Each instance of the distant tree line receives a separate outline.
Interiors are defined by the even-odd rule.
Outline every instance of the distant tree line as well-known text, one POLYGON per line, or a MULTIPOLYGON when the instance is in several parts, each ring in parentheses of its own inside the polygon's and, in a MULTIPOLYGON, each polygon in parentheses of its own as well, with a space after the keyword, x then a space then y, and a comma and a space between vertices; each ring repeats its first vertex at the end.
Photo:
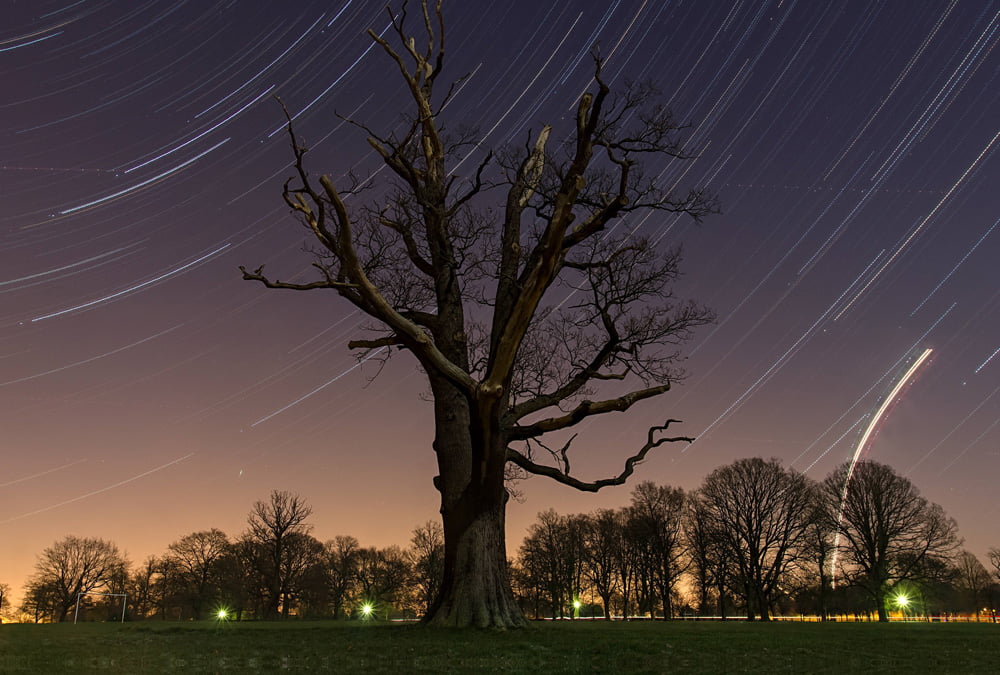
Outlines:
MULTIPOLYGON (((889 466, 869 461, 843 465, 819 483, 772 460, 749 458, 715 469, 695 492, 645 481, 634 487, 628 506, 572 515, 541 511, 510 566, 516 595, 524 613, 533 618, 715 616, 767 620, 776 615, 809 614, 825 619, 849 613, 887 620, 890 613, 988 615, 993 621, 1000 594, 1000 549, 989 550, 989 571, 973 553, 962 549, 955 522, 889 466)), ((444 547, 442 525, 432 520, 414 530, 408 547, 364 548, 354 536, 341 535, 322 543, 307 522, 313 510, 299 495, 276 490, 250 508, 246 530, 234 538, 215 528, 190 533, 168 545, 166 552, 133 566, 111 541, 68 536, 43 551, 25 591, 19 618, 28 621, 72 621, 79 600, 82 620, 117 619, 122 613, 121 594, 126 594, 126 619, 196 620, 224 616, 234 619, 420 617, 432 606, 443 576, 444 547)), ((7 585, 0 584, 0 611, 12 618, 7 585)))
POLYGON ((814 615, 826 620, 837 615, 865 615, 885 621, 894 610, 912 616, 944 613, 991 614, 1000 596, 1000 549, 990 550, 991 574, 972 552, 961 550, 956 524, 939 506, 924 499, 911 482, 886 465, 868 461, 842 465, 820 483, 782 466, 778 461, 751 457, 714 470, 694 492, 647 482, 635 486, 628 506, 579 515, 561 515, 551 510, 541 513, 523 541, 513 575, 525 612, 537 618, 589 615, 674 618, 679 614, 768 620, 775 615, 814 615))

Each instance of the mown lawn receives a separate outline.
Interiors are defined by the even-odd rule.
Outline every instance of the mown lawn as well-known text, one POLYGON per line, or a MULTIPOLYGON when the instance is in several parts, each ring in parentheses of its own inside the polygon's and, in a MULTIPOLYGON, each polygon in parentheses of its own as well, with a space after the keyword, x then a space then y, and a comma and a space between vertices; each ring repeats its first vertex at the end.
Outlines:
POLYGON ((578 621, 535 624, 529 630, 507 632, 432 630, 420 626, 321 622, 159 623, 52 625, 0 625, 0 673, 278 673, 282 672, 429 673, 817 673, 883 672, 888 673, 1000 673, 1000 624, 861 624, 775 623, 771 624, 663 622, 611 623, 578 621))

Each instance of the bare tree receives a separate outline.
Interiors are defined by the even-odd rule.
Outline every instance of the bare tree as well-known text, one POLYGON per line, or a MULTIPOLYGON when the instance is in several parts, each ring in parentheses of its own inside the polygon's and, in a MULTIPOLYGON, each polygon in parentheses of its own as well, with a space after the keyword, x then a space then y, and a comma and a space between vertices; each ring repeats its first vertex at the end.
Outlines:
POLYGON ((641 552, 636 543, 636 538, 631 535, 631 531, 634 527, 634 514, 627 506, 618 510, 619 519, 622 525, 622 538, 621 545, 617 548, 615 560, 615 569, 621 595, 621 605, 622 615, 625 620, 629 619, 633 608, 632 601, 636 595, 637 581, 640 575, 641 552))
POLYGON ((423 613, 429 611, 439 591, 444 569, 444 537, 442 525, 435 521, 429 521, 412 531, 411 546, 408 552, 410 559, 415 587, 423 613))
POLYGON ((728 566, 729 559, 721 533, 716 529, 717 523, 712 519, 708 504, 701 494, 697 492, 689 496, 685 530, 695 591, 698 598, 698 610, 701 615, 712 614, 711 601, 713 594, 716 599, 717 614, 722 618, 726 618, 726 599, 730 576, 728 566))
POLYGON ((20 609, 23 614, 31 617, 34 623, 39 623, 45 619, 58 620, 60 610, 58 609, 59 599, 55 584, 49 581, 43 581, 35 576, 25 585, 24 595, 20 609))
POLYGON ((133 617, 141 619, 152 615, 162 606, 163 580, 162 572, 163 564, 161 560, 155 556, 148 556, 143 562, 131 575, 128 592, 128 599, 133 617))
POLYGON ((1000 548, 993 547, 988 550, 988 558, 992 568, 992 573, 996 580, 1000 583, 1000 548))
POLYGON ((621 553, 621 548, 624 544, 623 537, 624 522, 622 512, 609 509, 600 509, 595 513, 587 516, 583 523, 583 539, 584 573, 587 580, 593 587, 602 600, 605 620, 611 620, 611 606, 612 598, 619 588, 619 576, 617 572, 617 563, 621 553))
POLYGON ((551 618, 560 618, 574 615, 570 607, 580 589, 582 580, 584 555, 582 541, 584 522, 580 516, 563 516, 551 509, 538 513, 538 520, 530 526, 520 550, 520 561, 522 566, 528 569, 529 575, 539 581, 549 595, 551 618))
POLYGON ((967 550, 962 550, 956 559, 957 583, 959 589, 966 597, 978 620, 981 614, 990 585, 992 580, 988 571, 975 554, 967 550))
POLYGON ((0 624, 3 618, 9 618, 9 614, 11 606, 9 586, 4 583, 0 583, 0 624))
POLYGON ((835 470, 822 484, 825 497, 838 515, 839 551, 840 564, 837 571, 844 579, 861 587, 871 598, 880 621, 888 621, 886 598, 889 588, 899 581, 921 577, 930 562, 949 560, 959 544, 956 522, 945 515, 941 507, 924 499, 913 484, 887 465, 868 460, 856 463, 846 462, 835 470))
POLYGON ((374 319, 373 334, 347 344, 361 351, 407 349, 426 372, 433 398, 437 476, 445 538, 445 567, 441 593, 427 620, 435 625, 520 626, 526 622, 511 593, 505 553, 504 526, 508 465, 588 492, 623 483, 653 448, 676 439, 662 434, 674 419, 652 428, 615 477, 586 482, 571 472, 566 439, 550 449, 542 437, 568 429, 591 416, 624 411, 640 401, 666 393, 677 378, 677 347, 693 328, 712 319, 707 309, 674 299, 669 286, 678 275, 679 251, 661 251, 648 239, 611 233, 613 225, 632 214, 654 211, 688 214, 697 219, 715 210, 714 200, 702 191, 674 194, 645 172, 643 164, 689 157, 677 134, 682 127, 648 87, 632 86, 613 97, 596 62, 593 92, 582 95, 564 141, 549 143, 553 128, 544 125, 523 150, 496 154, 479 150, 473 133, 447 133, 440 115, 454 88, 441 95, 434 91, 446 60, 441 2, 420 1, 420 40, 409 32, 407 6, 390 15, 397 46, 369 30, 369 34, 398 69, 413 108, 399 130, 381 134, 354 120, 396 181, 387 197, 360 204, 360 182, 337 188, 329 176, 311 177, 305 166, 306 149, 288 122, 297 173, 284 184, 284 200, 307 228, 316 248, 316 280, 292 283, 241 267, 244 278, 274 289, 332 290, 374 319), (591 399, 608 379, 631 385, 627 394, 591 399), (473 174, 463 175, 452 170, 470 152, 480 160, 473 174))
POLYGON ((346 614, 345 609, 352 599, 354 590, 357 584, 360 545, 357 539, 352 536, 340 535, 325 544, 328 585, 331 610, 335 619, 343 619, 346 614))
POLYGON ((45 595, 49 600, 53 618, 60 622, 66 620, 79 595, 98 591, 107 585, 118 574, 127 569, 128 563, 115 545, 102 539, 68 536, 45 549, 40 555, 36 564, 36 572, 29 586, 38 594, 45 595))
POLYGON ((817 490, 807 517, 803 559, 812 563, 811 577, 815 580, 815 591, 817 604, 821 621, 827 621, 829 617, 828 601, 832 587, 833 577, 831 570, 835 550, 836 516, 831 510, 830 505, 817 490))
POLYGON ((673 615, 671 598, 678 580, 687 568, 686 547, 683 530, 684 507, 686 499, 683 489, 659 486, 650 481, 644 481, 636 486, 632 493, 630 509, 633 525, 629 532, 636 539, 635 543, 640 553, 642 564, 645 568, 660 600, 663 619, 671 619, 673 615))
POLYGON ((203 618, 203 612, 209 602, 217 598, 221 581, 219 575, 222 559, 229 553, 230 543, 225 533, 214 528, 210 530, 194 532, 169 545, 168 559, 176 569, 175 583, 180 591, 186 596, 192 611, 192 617, 196 620, 203 618))
POLYGON ((714 531, 720 535, 738 573, 746 605, 748 619, 769 620, 775 596, 786 574, 797 560, 805 543, 810 505, 814 497, 813 484, 804 475, 783 468, 777 459, 747 458, 714 470, 705 480, 699 491, 714 531))
POLYGON ((381 549, 373 547, 359 549, 358 554, 357 580, 361 600, 387 616, 392 607, 400 608, 409 588, 411 570, 408 558, 400 547, 394 545, 381 549))
POLYGON ((297 555, 297 550, 290 546, 289 541, 308 533, 311 528, 303 522, 312 514, 312 508, 298 495, 285 491, 273 490, 267 502, 256 501, 248 517, 249 530, 244 536, 246 550, 260 578, 262 589, 265 593, 263 610, 265 618, 277 618, 281 609, 281 616, 287 616, 288 611, 287 602, 290 598, 290 558, 297 555))
POLYGON ((298 600, 309 587, 314 579, 321 579, 324 562, 324 545, 309 533, 299 531, 290 533, 286 538, 280 562, 281 582, 281 617, 287 619, 293 606, 298 605, 298 600))

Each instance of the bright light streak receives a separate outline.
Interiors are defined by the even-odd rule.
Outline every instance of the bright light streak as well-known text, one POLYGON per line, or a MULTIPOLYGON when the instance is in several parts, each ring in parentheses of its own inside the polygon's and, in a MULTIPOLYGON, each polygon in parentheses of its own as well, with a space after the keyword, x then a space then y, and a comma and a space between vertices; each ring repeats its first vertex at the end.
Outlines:
POLYGON ((831 559, 831 583, 835 588, 836 580, 836 568, 840 539, 839 526, 842 520, 850 482, 857 463, 862 452, 866 447, 876 427, 898 395, 918 370, 934 351, 928 347, 910 367, 885 398, 859 440, 849 466, 843 488, 837 519, 838 527, 831 559))
POLYGON ((974 370, 974 373, 977 374, 1000 352, 1000 347, 998 347, 989 357, 974 370))
POLYGON ((50 275, 111 256, 136 246, 141 242, 137 242, 73 263, 42 272, 40 272, 5 281, 0 281, 0 287, 50 275))
MULTIPOLYGON (((270 138, 281 131, 287 128, 288 124, 295 120, 309 109, 350 73, 372 49, 377 44, 373 41, 355 61, 338 77, 324 90, 297 113, 291 116, 291 120, 287 123, 280 126, 268 134, 266 138, 270 138)), ((388 30, 392 24, 390 23, 378 34, 381 38, 388 30)))
POLYGON ((909 316, 913 317, 934 294, 941 288, 992 232, 1000 222, 1000 217, 993 224, 965 254, 920 303, 915 307, 909 316))
POLYGON ((977 168, 981 161, 992 149, 1000 137, 1000 131, 998 131, 976 158, 932 209, 919 223, 874 274, 869 280, 841 310, 834 318, 836 322, 868 289, 908 246, 917 236, 970 174, 977 168))
POLYGON ((196 453, 191 453, 132 477, 113 484, 67 500, 39 509, 0 521, 0 524, 5 524, 52 510, 108 491, 135 481, 179 463, 193 456, 196 453))
POLYGON ((335 382, 359 367, 368 360, 386 349, 384 346, 379 348, 366 356, 353 366, 342 372, 329 381, 311 391, 281 408, 253 422, 250 426, 254 427, 266 421, 287 410, 322 390, 335 382))
POLYGON ((41 377, 59 372, 103 358, 126 350, 157 338, 166 334, 184 325, 185 324, 179 324, 163 331, 115 349, 86 359, 28 376, 2 382, 0 382, 0 387, 6 386, 32 380, 41 377))
MULTIPOLYGON (((864 392, 860 395, 850 407, 846 410, 803 451, 792 463, 793 465, 815 446, 824 437, 847 417, 849 413, 871 394, 874 389, 899 368, 906 359, 947 316, 956 307, 957 303, 953 303, 950 307, 943 312, 917 339, 889 369, 880 377, 864 392)), ((864 421, 864 416, 850 426, 849 432, 864 421)), ((805 474, 815 465, 815 461, 804 470, 805 474)), ((834 442, 834 446, 845 436, 847 432, 834 442)), ((830 447, 823 454, 829 451, 830 447)))
MULTIPOLYGON (((799 338, 753 383, 731 404, 698 434, 698 439, 705 438, 711 430, 732 412, 742 405, 746 399, 750 396, 766 381, 776 372, 781 369, 813 334, 844 297, 849 293, 878 258, 876 257, 841 293, 799 338)), ((680 453, 685 453, 695 445, 697 440, 682 449, 680 453)))
POLYGON ((104 297, 93 300, 86 303, 52 313, 31 319, 31 322, 36 322, 62 315, 68 313, 87 308, 116 298, 140 289, 177 274, 197 264, 210 258, 229 247, 231 243, 230 242, 211 252, 173 270, 169 271, 154 278, 104 297))
POLYGON ((0 483, 0 488, 6 487, 30 480, 59 471, 63 469, 71 467, 86 461, 85 459, 75 461, 50 469, 9 481, 4 483, 0 483))
POLYGON ((215 145, 192 158, 151 178, 119 191, 75 207, 60 211, 60 215, 67 215, 111 200, 115 198, 128 194, 168 176, 188 166, 213 151, 220 147, 232 139, 227 137, 215 145))
POLYGON ((848 484, 855 466, 862 452, 865 448, 874 430, 889 407, 894 401, 896 397, 915 373, 931 354, 933 350, 928 347, 911 366, 885 399, 873 417, 863 434, 856 447, 848 473, 847 482, 848 484))
POLYGON ((124 175, 132 172, 178 151, 202 138, 225 124, 256 103, 262 98, 275 89, 276 85, 272 85, 256 97, 234 112, 219 122, 181 144, 176 146, 165 152, 159 155, 134 166, 123 171, 124 175))
POLYGON ((232 91, 224 97, 204 110, 196 114, 194 117, 196 119, 218 106, 233 96, 259 77, 278 62, 306 37, 309 33, 325 16, 322 15, 308 28, 287 48, 282 53, 263 68, 256 74, 250 78, 242 85, 232 91))
POLYGON ((59 31, 59 32, 46 36, 27 42, 16 45, 9 47, 0 48, 0 52, 6 52, 15 49, 23 47, 43 41, 57 36, 63 34, 64 31, 59 31))

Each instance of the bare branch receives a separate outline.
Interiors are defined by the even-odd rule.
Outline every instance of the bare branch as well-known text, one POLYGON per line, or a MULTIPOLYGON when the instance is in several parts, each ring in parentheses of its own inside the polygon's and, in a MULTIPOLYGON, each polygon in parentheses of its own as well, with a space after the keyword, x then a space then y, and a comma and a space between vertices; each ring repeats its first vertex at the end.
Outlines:
POLYGON ((390 346, 394 346, 405 347, 405 345, 399 337, 394 335, 391 335, 373 339, 364 339, 352 340, 348 342, 348 349, 366 349, 370 350, 390 346))
POLYGON ((513 440, 520 440, 537 437, 545 433, 570 427, 590 416, 612 412, 623 412, 639 401, 659 395, 670 389, 670 383, 660 385, 631 392, 620 397, 596 402, 587 400, 583 401, 571 411, 565 415, 545 419, 531 424, 514 426, 511 430, 509 436, 513 440))
POLYGON ((304 284, 284 282, 269 279, 263 275, 264 266, 260 266, 255 270, 251 272, 247 271, 244 266, 239 266, 243 279, 246 280, 258 281, 266 287, 273 289, 304 290, 313 290, 322 288, 343 289, 358 289, 356 284, 337 282, 328 278, 324 280, 317 281, 304 284))
POLYGON ((532 474, 545 476, 581 491, 596 492, 605 487, 624 484, 634 471, 635 465, 643 461, 652 449, 665 443, 680 442, 692 443, 695 439, 688 437, 668 437, 654 438, 657 432, 665 431, 671 423, 680 421, 672 419, 666 421, 664 425, 650 428, 647 437, 647 441, 637 453, 626 459, 622 472, 614 477, 589 482, 583 481, 568 474, 568 463, 566 472, 554 467, 536 463, 520 452, 512 448, 507 447, 507 460, 522 469, 532 474))

